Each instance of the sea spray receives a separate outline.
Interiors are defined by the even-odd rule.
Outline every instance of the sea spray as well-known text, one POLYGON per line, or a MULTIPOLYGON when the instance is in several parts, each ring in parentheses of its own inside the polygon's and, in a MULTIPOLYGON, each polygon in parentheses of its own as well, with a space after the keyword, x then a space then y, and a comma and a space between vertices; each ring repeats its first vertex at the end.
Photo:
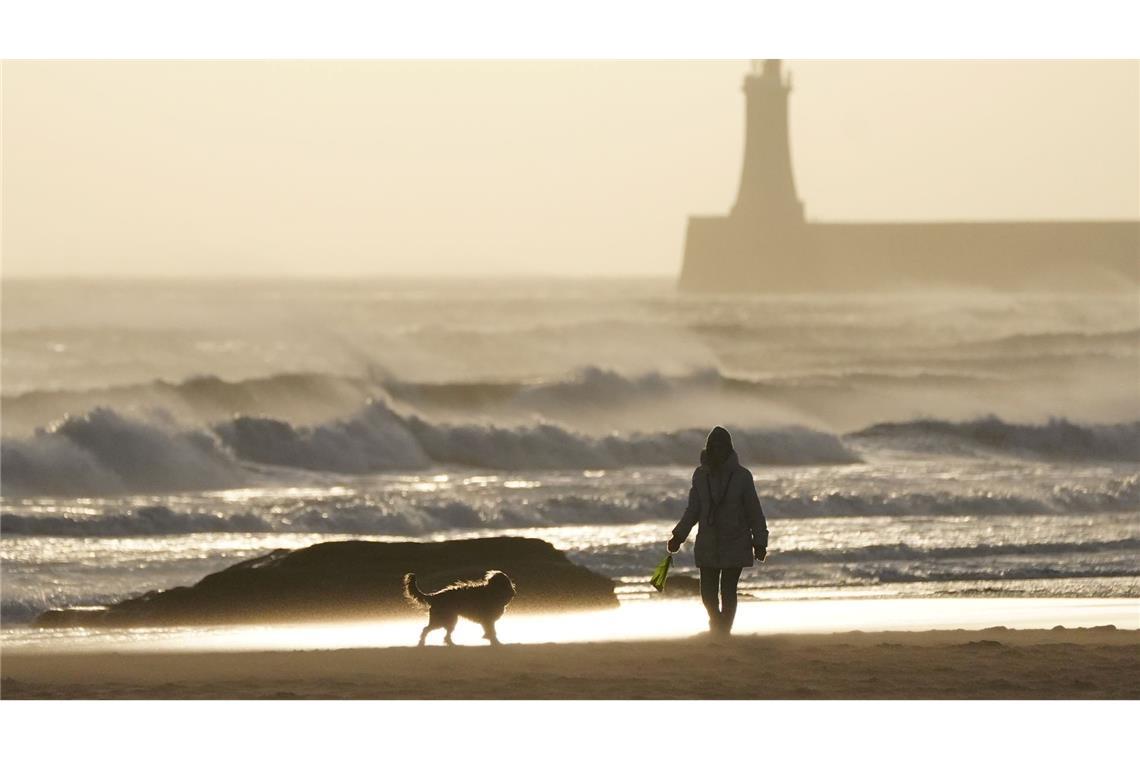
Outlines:
MULTIPOLYGON (((548 423, 509 427, 490 424, 452 424, 431 422, 418 416, 398 414, 383 402, 373 400, 352 416, 308 427, 265 417, 238 416, 207 429, 181 430, 164 419, 142 419, 101 407, 25 438, 3 439, 4 495, 136 493, 231 488, 251 480, 250 464, 347 474, 417 470, 440 465, 511 470, 597 469, 688 464, 700 449, 705 431, 692 429, 669 432, 592 436, 548 423)), ((738 450, 754 462, 786 465, 857 462, 859 458, 834 435, 801 427, 737 430, 738 450)))

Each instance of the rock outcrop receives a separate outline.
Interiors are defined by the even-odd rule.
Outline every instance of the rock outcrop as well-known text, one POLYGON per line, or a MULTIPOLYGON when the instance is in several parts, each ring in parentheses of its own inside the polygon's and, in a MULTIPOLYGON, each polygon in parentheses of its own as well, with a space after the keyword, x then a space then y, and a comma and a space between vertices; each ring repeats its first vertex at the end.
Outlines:
POLYGON ((574 564, 548 542, 530 538, 497 537, 427 543, 354 541, 320 543, 299 550, 279 550, 237 564, 207 576, 193 586, 148 592, 104 608, 76 608, 45 611, 35 622, 39 627, 131 627, 176 625, 335 621, 413 614, 402 594, 402 576, 415 571, 420 587, 429 592, 457 579, 478 579, 489 569, 501 569, 514 579, 518 593, 510 609, 526 611, 615 607, 617 603, 612 580, 574 564))

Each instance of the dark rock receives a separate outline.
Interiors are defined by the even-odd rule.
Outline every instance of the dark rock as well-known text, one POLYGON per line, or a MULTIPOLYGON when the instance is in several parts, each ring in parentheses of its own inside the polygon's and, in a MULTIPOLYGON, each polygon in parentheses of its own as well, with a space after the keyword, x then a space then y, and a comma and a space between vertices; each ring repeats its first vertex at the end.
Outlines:
POLYGON ((34 622, 39 627, 119 627, 345 620, 416 614, 402 597, 402 576, 415 571, 420 588, 429 592, 458 579, 478 579, 489 569, 503 570, 514 579, 518 593, 510 609, 522 611, 616 607, 613 581, 571 562, 548 542, 530 538, 500 537, 428 543, 351 541, 319 543, 299 550, 279 550, 232 566, 205 577, 195 585, 148 592, 104 608, 49 610, 34 622))

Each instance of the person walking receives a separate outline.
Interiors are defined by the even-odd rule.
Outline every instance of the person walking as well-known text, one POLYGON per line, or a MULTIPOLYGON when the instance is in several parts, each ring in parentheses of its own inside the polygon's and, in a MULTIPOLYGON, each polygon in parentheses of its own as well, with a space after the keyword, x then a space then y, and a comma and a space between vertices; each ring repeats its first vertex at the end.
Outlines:
POLYGON ((700 465, 694 470, 686 509, 667 543, 668 552, 677 553, 694 526, 699 526, 694 549, 695 562, 700 572, 700 588, 703 603, 708 613, 710 633, 727 636, 731 633, 737 607, 737 586, 743 568, 765 560, 769 533, 751 472, 740 464, 729 433, 725 428, 718 426, 712 429, 700 454, 700 465))

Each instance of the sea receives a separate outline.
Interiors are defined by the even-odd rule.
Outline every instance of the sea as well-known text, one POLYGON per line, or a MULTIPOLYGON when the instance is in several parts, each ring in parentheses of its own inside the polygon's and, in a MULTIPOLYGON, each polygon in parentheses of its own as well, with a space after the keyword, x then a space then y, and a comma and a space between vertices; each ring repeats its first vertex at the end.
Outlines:
MULTIPOLYGON (((3 281, 0 485, 0 626, 20 629, 49 607, 103 605, 153 589, 185 585, 239 561, 276 550, 341 539, 434 541, 484 535, 528 535, 548 540, 575 561, 616 580, 621 599, 654 602, 647 581, 683 508, 706 433, 715 424, 729 428, 743 464, 752 471, 771 532, 770 557, 741 578, 745 598, 783 602, 814 599, 1011 597, 1130 598, 1140 597, 1140 300, 1137 295, 934 291, 784 295, 689 295, 667 279, 267 280, 7 280, 3 281)), ((678 557, 673 575, 695 576, 690 544, 678 557)))

